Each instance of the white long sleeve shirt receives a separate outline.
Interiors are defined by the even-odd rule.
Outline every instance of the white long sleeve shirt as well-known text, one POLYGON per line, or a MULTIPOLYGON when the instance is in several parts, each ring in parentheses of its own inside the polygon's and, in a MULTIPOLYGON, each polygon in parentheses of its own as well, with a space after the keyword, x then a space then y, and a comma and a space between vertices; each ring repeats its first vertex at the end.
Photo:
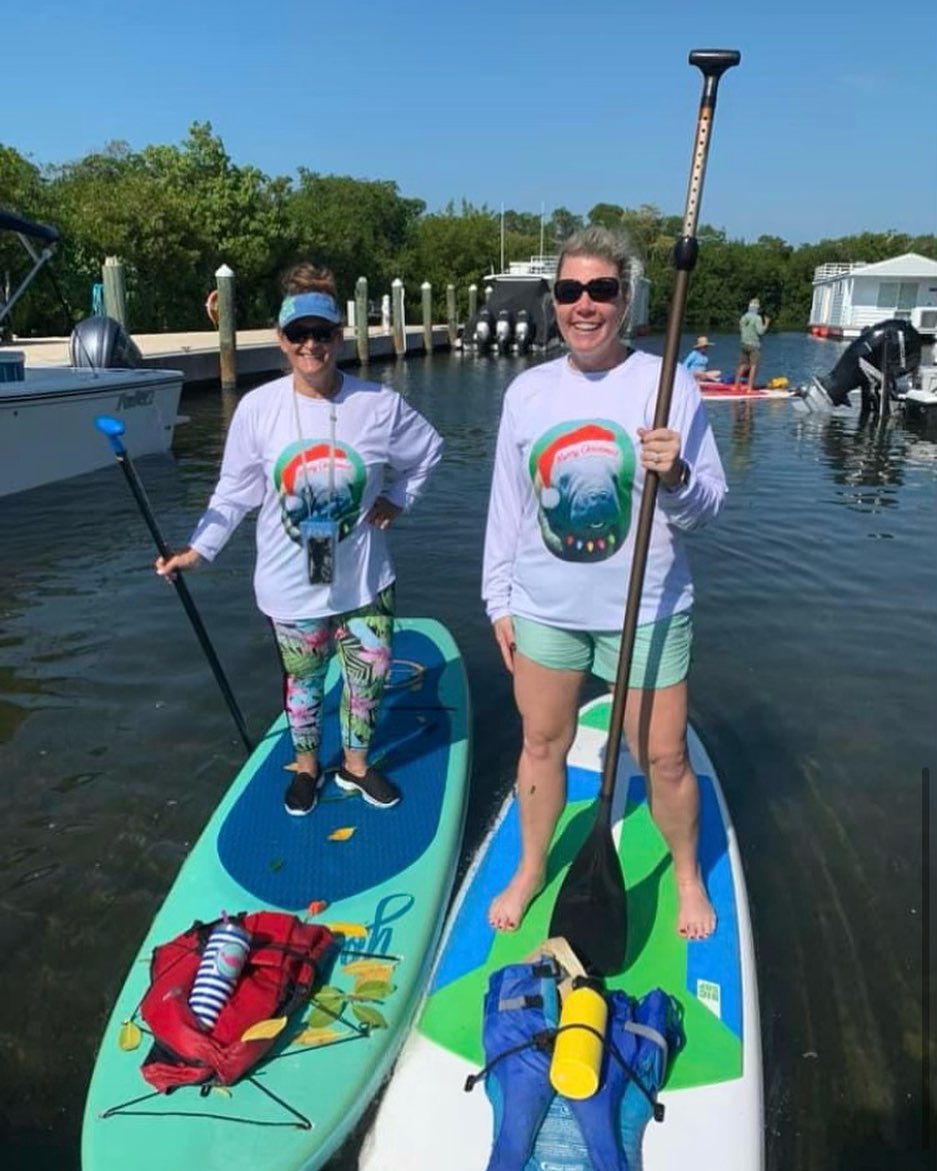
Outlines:
POLYGON ((258 508, 254 586, 258 609, 275 620, 292 621, 343 613, 370 603, 395 577, 385 533, 364 520, 379 494, 405 510, 418 497, 432 468, 441 457, 442 439, 428 422, 394 390, 344 374, 341 388, 332 400, 314 398, 295 392, 290 374, 252 390, 241 399, 229 426, 219 480, 189 544, 203 557, 212 561, 250 510, 258 508), (332 584, 311 585, 299 526, 304 518, 338 520, 338 536, 332 584))
MULTIPOLYGON (((611 371, 589 374, 576 370, 566 357, 528 369, 506 390, 498 436, 485 539, 482 592, 490 620, 511 614, 570 629, 604 631, 621 629, 644 477, 639 458, 638 427, 652 429, 661 359, 638 350, 611 371)), ((692 582, 680 531, 692 529, 717 515, 726 491, 724 473, 697 383, 683 367, 676 368, 669 427, 681 435, 681 452, 690 469, 690 483, 673 491, 659 486, 638 621, 642 625, 690 608, 693 600, 692 582)))

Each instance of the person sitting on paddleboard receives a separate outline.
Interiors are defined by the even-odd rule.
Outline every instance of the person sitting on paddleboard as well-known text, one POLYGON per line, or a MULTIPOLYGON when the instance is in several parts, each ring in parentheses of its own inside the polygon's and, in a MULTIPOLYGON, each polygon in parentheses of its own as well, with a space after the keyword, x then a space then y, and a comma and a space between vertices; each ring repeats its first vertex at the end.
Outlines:
POLYGON ((761 313, 759 298, 752 298, 744 315, 739 319, 740 339, 740 354, 735 376, 735 388, 739 388, 742 379, 747 370, 747 382, 749 391, 754 390, 761 349, 761 340, 770 323, 770 318, 761 313))
POLYGON ((344 679, 340 711, 342 761, 335 778, 341 788, 358 791, 372 806, 389 807, 401 798, 397 787, 368 763, 368 752, 391 659, 390 651, 395 609, 394 572, 385 530, 418 496, 441 454, 442 439, 428 422, 393 389, 346 374, 336 368, 344 335, 334 279, 330 271, 299 263, 286 274, 278 322, 278 341, 292 371, 247 393, 238 404, 228 431, 219 481, 187 548, 155 566, 164 577, 215 558, 249 510, 258 509, 254 584, 257 606, 271 620, 284 671, 285 708, 295 751, 296 770, 283 799, 288 814, 305 816, 314 808, 323 778, 319 757, 324 680, 334 649, 344 679))
POLYGON ((497 930, 515 930, 544 882, 547 853, 565 798, 565 762, 575 734, 579 693, 587 670, 611 683, 615 679, 637 518, 646 469, 653 468, 660 477, 623 728, 632 754, 649 777, 652 813, 672 855, 678 895, 677 931, 688 939, 706 938, 716 924, 697 861, 699 805, 697 781, 687 756, 687 676, 690 654, 693 589, 681 534, 717 516, 726 491, 724 473, 697 384, 682 366, 676 368, 669 428, 652 429, 662 359, 627 347, 619 336, 628 313, 635 262, 625 238, 595 225, 573 235, 562 249, 553 290, 557 324, 569 354, 521 373, 505 392, 497 443, 485 539, 482 594, 506 668, 510 671, 524 735, 516 777, 522 852, 514 877, 489 906, 488 919, 497 930))
POLYGON ((701 335, 696 338, 694 346, 683 360, 683 366, 699 381, 718 381, 721 377, 721 370, 709 370, 707 349, 712 344, 705 335, 701 335))

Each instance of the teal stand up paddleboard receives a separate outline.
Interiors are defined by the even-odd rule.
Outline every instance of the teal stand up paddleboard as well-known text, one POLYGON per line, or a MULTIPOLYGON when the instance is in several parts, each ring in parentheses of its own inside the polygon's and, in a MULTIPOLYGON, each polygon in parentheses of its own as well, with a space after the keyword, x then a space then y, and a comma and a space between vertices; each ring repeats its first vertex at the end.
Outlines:
MULTIPOLYGON (((687 941, 676 934, 677 897, 669 853, 650 816, 643 774, 624 749, 619 764, 612 814, 613 832, 626 884, 629 929, 624 969, 605 983, 637 1000, 659 988, 678 1003, 686 1041, 667 1069, 661 1096, 666 1119, 627 1137, 628 1171, 762 1171, 764 1118, 757 985, 745 883, 733 828, 713 766, 692 728, 687 747, 700 784, 700 864, 718 919, 716 932, 704 941, 687 941)), ((497 933, 487 922, 488 903, 508 883, 519 858, 517 801, 511 795, 471 865, 450 914, 426 1000, 401 1055, 364 1145, 359 1171, 445 1168, 449 1171, 486 1171, 492 1147, 493 1111, 481 1088, 466 1094, 466 1079, 486 1064, 482 1041, 482 1005, 491 973, 534 955, 547 937, 554 900, 569 866, 593 825, 611 704, 604 696, 582 707, 567 770, 568 803, 556 831, 548 862, 547 887, 534 901, 517 932, 497 933)), ((582 1138, 559 1096, 523 1171, 593 1171, 582 1138)))
POLYGON ((347 1138, 389 1071, 424 994, 456 871, 464 824, 470 763, 470 711, 465 672, 458 648, 445 628, 431 619, 398 620, 394 636, 393 664, 370 759, 402 789, 401 802, 381 810, 338 788, 330 777, 340 758, 337 712, 340 688, 335 663, 329 677, 320 756, 329 777, 314 811, 304 818, 288 816, 282 804, 293 750, 283 716, 276 721, 240 772, 187 859, 140 948, 104 1032, 87 1097, 82 1136, 83 1171, 159 1171, 194 1167, 201 1171, 310 1171, 323 1165, 347 1138), (137 1009, 149 983, 152 951, 197 921, 262 910, 282 911, 333 929, 341 948, 308 1006, 300 1008, 266 1057, 231 1087, 183 1086, 167 1094, 154 1094, 139 1070, 152 1040, 137 1009))

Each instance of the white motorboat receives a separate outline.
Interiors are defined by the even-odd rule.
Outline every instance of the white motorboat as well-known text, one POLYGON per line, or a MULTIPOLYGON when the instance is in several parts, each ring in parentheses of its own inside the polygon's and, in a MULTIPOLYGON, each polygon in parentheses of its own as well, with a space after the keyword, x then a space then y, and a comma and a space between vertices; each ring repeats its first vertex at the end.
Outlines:
MULTIPOLYGON (((182 371, 150 369, 109 369, 27 366, 16 380, 0 380, 0 497, 92 471, 114 462, 111 450, 94 426, 95 417, 104 413, 126 421, 125 446, 132 457, 167 451, 171 446, 183 381, 182 371)), ((0 350, 0 367, 16 366, 10 350, 0 350)))
POLYGON ((906 410, 912 414, 922 414, 937 418, 937 365, 931 364, 926 365, 922 364, 911 376, 910 383, 903 396, 903 402, 906 410))
MULTIPOLYGON (((74 328, 69 343, 71 366, 27 366, 24 351, 0 346, 0 497, 87 473, 111 463, 113 456, 94 424, 97 415, 109 414, 126 422, 125 445, 131 457, 167 451, 171 445, 183 381, 182 371, 144 368, 140 350, 115 319, 99 315, 84 319, 74 328)), ((10 211, 0 210, 0 231, 9 232, 19 240, 32 265, 13 290, 0 298, 0 330, 9 331, 14 306, 56 249, 60 234, 53 226, 31 222, 10 211)))
MULTIPOLYGON (((501 354, 510 352, 522 354, 532 350, 548 350, 563 344, 556 326, 552 295, 559 255, 544 255, 542 251, 526 260, 510 262, 507 270, 483 276, 484 304, 466 323, 462 336, 463 348, 479 353, 490 352, 501 354)), ((628 299, 629 309, 623 325, 623 338, 648 333, 649 295, 650 283, 643 273, 643 267, 634 262, 628 299)))

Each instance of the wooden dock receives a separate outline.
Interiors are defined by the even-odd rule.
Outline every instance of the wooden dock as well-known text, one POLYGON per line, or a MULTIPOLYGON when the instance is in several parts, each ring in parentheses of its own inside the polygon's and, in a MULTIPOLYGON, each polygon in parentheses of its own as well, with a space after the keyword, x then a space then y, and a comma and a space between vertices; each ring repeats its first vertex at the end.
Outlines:
MULTIPOLYGON (((216 330, 199 332, 150 334, 134 334, 133 339, 144 357, 144 365, 151 368, 182 370, 185 384, 218 381, 220 376, 218 334, 216 330)), ((236 364, 238 379, 251 379, 268 374, 272 376, 287 370, 285 358, 277 343, 273 327, 267 329, 239 331, 237 335, 236 364)), ((69 365, 68 338, 44 338, 19 338, 1 349, 18 350, 25 353, 27 367, 69 365)), ((378 326, 369 328, 369 357, 373 360, 395 359, 393 334, 378 326)), ((409 325, 406 330, 406 355, 423 355, 425 351, 423 326, 409 325)), ((339 363, 343 365, 359 365, 354 331, 346 327, 339 363)), ((444 324, 432 329, 432 347, 434 351, 450 349, 448 330, 444 324)))

